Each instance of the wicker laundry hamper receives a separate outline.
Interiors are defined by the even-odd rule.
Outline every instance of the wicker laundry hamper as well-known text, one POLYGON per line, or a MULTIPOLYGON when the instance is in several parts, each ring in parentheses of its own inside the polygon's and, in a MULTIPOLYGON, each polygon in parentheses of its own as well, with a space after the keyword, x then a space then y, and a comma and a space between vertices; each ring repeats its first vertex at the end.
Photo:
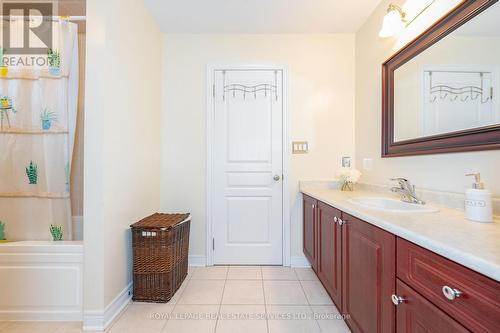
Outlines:
POLYGON ((171 299, 182 283, 187 275, 190 221, 190 214, 164 214, 156 213, 131 225, 133 254, 133 300, 148 302, 167 302, 171 299))

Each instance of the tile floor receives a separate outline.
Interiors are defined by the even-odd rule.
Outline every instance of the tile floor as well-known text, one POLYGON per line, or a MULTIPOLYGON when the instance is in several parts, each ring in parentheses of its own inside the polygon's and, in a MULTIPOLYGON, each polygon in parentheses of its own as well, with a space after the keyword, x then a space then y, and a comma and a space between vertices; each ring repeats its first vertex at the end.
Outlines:
MULTIPOLYGON (((215 333, 339 333, 350 332, 321 284, 311 269, 262 266, 217 266, 213 267, 190 267, 188 277, 171 301, 165 304, 131 303, 106 331, 110 333, 215 333)), ((0 322, 0 333, 66 333, 81 332, 81 323, 25 322, 0 322)))

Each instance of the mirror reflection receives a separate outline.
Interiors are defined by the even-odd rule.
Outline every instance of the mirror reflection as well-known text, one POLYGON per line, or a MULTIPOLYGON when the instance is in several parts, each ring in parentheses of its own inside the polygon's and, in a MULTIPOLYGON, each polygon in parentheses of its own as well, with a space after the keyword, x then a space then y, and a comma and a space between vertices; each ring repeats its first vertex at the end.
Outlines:
POLYGON ((394 74, 394 141, 396 142, 467 130, 500 124, 499 84, 500 80, 500 4, 497 3, 397 69, 394 74))

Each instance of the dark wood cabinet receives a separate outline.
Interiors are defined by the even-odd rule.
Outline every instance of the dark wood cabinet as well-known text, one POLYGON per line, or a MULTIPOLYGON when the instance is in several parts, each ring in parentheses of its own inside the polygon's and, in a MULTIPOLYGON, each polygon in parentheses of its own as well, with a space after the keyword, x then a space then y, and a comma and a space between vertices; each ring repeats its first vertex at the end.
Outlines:
POLYGON ((445 313, 421 296, 415 291, 409 287, 403 282, 397 279, 397 295, 404 300, 396 307, 397 317, 397 333, 441 333, 446 332, 455 333, 470 332, 445 313))
POLYGON ((337 222, 342 217, 341 211, 319 201, 317 218, 318 256, 317 274, 336 306, 340 309, 342 305, 341 299, 342 295, 341 291, 342 285, 342 248, 341 244, 342 240, 341 234, 342 228, 337 222))
POLYGON ((303 251, 320 280, 340 312, 345 316, 345 320, 353 333, 409 333, 424 332, 428 333, 457 332, 500 332, 500 283, 416 245, 304 194, 303 201, 303 251), (403 298, 402 302, 396 305, 392 300, 392 295, 403 298))
POLYGON ((347 214, 343 214, 344 225, 342 242, 343 262, 343 281, 342 310, 346 316, 346 321, 353 332, 378 333, 395 332, 395 308, 391 301, 391 297, 395 290, 396 237, 392 234, 347 214))
POLYGON ((397 277, 403 281, 442 310, 473 332, 500 332, 500 284, 484 276, 412 243, 402 239, 397 239, 397 277), (460 293, 455 298, 451 292, 447 298, 446 290, 460 293))
POLYGON ((312 267, 315 272, 317 271, 317 243, 316 239, 317 235, 316 220, 317 200, 305 195, 303 197, 303 250, 304 254, 310 263, 312 267))

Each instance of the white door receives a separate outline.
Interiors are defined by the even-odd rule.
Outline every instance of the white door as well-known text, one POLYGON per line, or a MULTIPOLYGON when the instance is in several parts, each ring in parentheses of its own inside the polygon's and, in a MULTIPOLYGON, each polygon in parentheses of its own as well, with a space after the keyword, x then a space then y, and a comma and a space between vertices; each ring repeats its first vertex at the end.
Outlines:
POLYGON ((215 70, 214 105, 213 185, 213 234, 214 264, 265 264, 282 265, 283 226, 282 211, 283 189, 282 185, 283 133, 283 102, 282 98, 283 74, 281 70, 215 70))

